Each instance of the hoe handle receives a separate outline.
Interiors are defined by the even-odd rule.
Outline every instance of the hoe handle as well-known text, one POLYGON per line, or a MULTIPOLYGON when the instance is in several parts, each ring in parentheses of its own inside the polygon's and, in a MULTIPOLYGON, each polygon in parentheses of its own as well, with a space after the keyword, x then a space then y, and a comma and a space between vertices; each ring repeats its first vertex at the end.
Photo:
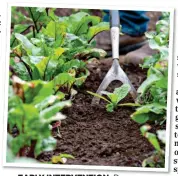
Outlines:
POLYGON ((110 13, 110 18, 111 16, 110 22, 111 28, 110 33, 111 31, 111 37, 112 49, 112 53, 113 59, 118 59, 119 57, 119 38, 120 24, 119 11, 117 10, 111 10, 110 13))

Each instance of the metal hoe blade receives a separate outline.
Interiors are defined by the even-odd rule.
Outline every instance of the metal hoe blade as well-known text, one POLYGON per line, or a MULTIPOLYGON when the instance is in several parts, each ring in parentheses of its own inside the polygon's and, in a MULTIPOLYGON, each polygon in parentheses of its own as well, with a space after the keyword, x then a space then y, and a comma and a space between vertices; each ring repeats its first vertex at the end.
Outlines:
MULTIPOLYGON (((126 74, 120 66, 118 59, 119 57, 119 19, 119 14, 117 10, 112 10, 111 13, 111 37, 112 45, 113 61, 112 65, 110 69, 103 80, 98 89, 96 93, 102 95, 102 91, 106 90, 106 89, 112 81, 117 80, 121 81, 124 84, 129 84, 130 86, 130 92, 134 100, 137 96, 137 93, 135 89, 129 79, 126 74)), ((92 100, 92 104, 98 104, 101 98, 95 97, 92 100)))
MULTIPOLYGON (((96 93, 100 94, 101 95, 102 95, 102 91, 106 90, 106 89, 112 81, 117 80, 123 82, 121 83, 129 84, 130 86, 130 94, 132 95, 133 99, 136 99, 137 95, 137 93, 135 89, 132 84, 123 70, 120 66, 118 60, 114 59, 113 63, 110 69, 103 80, 98 89, 96 93)), ((96 97, 95 96, 92 100, 92 104, 98 104, 100 100, 100 98, 96 97)))

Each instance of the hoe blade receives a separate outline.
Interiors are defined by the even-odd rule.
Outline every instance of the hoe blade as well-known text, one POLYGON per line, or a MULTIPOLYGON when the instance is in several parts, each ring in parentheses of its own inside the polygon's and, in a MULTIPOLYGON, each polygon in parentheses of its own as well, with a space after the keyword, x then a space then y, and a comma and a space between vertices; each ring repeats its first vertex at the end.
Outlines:
MULTIPOLYGON (((102 95, 102 91, 106 90, 106 89, 112 81, 116 80, 120 81, 124 84, 126 84, 130 85, 130 93, 132 96, 134 100, 135 100, 137 96, 137 92, 136 91, 126 74, 120 66, 118 60, 116 59, 114 59, 113 63, 110 69, 103 80, 98 89, 96 93, 100 95, 102 95)), ((100 98, 98 97, 94 97, 92 100, 92 104, 98 104, 100 100, 100 98)))

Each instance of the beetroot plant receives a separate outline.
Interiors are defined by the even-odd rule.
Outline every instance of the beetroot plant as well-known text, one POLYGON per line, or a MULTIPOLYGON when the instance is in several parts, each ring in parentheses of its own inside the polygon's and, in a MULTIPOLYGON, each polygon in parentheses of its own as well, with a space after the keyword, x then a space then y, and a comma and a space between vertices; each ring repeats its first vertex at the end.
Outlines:
POLYGON ((130 88, 131 87, 127 84, 123 84, 121 87, 117 88, 116 87, 114 91, 113 92, 113 93, 108 92, 106 91, 102 91, 102 94, 106 95, 108 97, 106 98, 103 96, 99 95, 99 94, 88 91, 86 92, 90 93, 90 94, 102 99, 103 100, 106 102, 107 102, 106 109, 108 112, 113 112, 113 110, 117 108, 119 104, 118 103, 128 95, 130 88))

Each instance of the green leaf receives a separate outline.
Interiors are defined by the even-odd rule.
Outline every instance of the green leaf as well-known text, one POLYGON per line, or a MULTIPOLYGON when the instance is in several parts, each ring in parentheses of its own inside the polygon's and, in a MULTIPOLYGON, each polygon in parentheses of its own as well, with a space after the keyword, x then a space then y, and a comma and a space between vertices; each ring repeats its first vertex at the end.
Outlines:
POLYGON ((47 97, 41 101, 37 104, 35 103, 37 103, 37 101, 33 103, 36 104, 35 106, 35 107, 41 111, 43 109, 49 106, 50 105, 54 104, 56 101, 62 100, 65 96, 65 93, 64 95, 61 91, 59 94, 55 96, 56 95, 51 95, 47 97))
POLYGON ((140 107, 141 105, 137 103, 123 103, 125 104, 120 104, 117 106, 122 106, 135 107, 140 107))
POLYGON ((58 48, 56 48, 55 51, 54 51, 56 56, 59 57, 65 52, 65 49, 60 47, 58 48))
POLYGON ((75 69, 76 70, 81 69, 85 69, 86 67, 86 66, 85 62, 81 61, 77 59, 73 60, 72 60, 65 63, 61 66, 60 71, 63 72, 67 72, 71 69, 75 69))
POLYGON ((166 45, 168 43, 169 37, 169 33, 166 34, 165 32, 161 32, 156 36, 154 37, 156 38, 154 38, 157 43, 161 46, 166 45))
POLYGON ((164 112, 166 109, 167 108, 163 105, 161 105, 157 103, 154 103, 150 104, 144 105, 138 108, 137 109, 135 113, 132 114, 134 115, 139 114, 152 112, 156 114, 164 114, 164 112))
POLYGON ((75 157, 69 154, 62 153, 61 155, 60 153, 60 157, 63 158, 71 159, 75 159, 75 157))
POLYGON ((26 9, 29 14, 30 18, 30 19, 34 24, 36 30, 38 31, 36 31, 37 33, 40 29, 40 23, 46 24, 50 21, 48 20, 52 20, 48 17, 48 14, 46 12, 46 8, 32 7, 25 7, 25 11, 26 9))
POLYGON ((29 83, 25 83, 23 86, 25 94, 25 103, 32 103, 35 97, 36 96, 38 95, 40 90, 42 89, 43 85, 41 81, 32 81, 29 83))
POLYGON ((41 79, 45 79, 45 75, 48 65, 50 59, 48 58, 50 57, 44 57, 40 62, 36 64, 36 68, 38 69, 41 79))
POLYGON ((147 125, 143 125, 140 129, 141 132, 144 137, 146 133, 147 132, 151 129, 151 126, 147 125))
POLYGON ((35 119, 37 121, 39 117, 39 112, 33 105, 29 104, 23 104, 22 108, 24 112, 24 116, 25 122, 24 121, 25 125, 25 129, 26 127, 28 128, 31 126, 28 126, 31 120, 33 121, 35 119))
POLYGON ((98 24, 100 21, 101 20, 100 17, 96 16, 92 16, 86 15, 81 19, 83 20, 79 21, 78 25, 74 33, 75 34, 79 36, 83 34, 86 34, 88 32, 89 26, 93 26, 98 24))
POLYGON ((16 45, 14 45, 16 40, 16 39, 14 34, 17 33, 22 33, 27 30, 30 26, 29 24, 18 24, 14 26, 13 32, 11 36, 11 38, 10 42, 11 40, 10 45, 12 47, 16 45))
POLYGON ((155 134, 147 132, 145 136, 154 147, 157 151, 160 151, 161 150, 160 145, 157 138, 155 134))
POLYGON ((24 147, 28 142, 27 138, 25 134, 22 134, 14 138, 13 139, 11 143, 12 148, 11 146, 11 148, 14 155, 16 155, 22 147, 24 147))
POLYGON ((33 58, 32 56, 32 59, 29 57, 28 56, 24 56, 20 58, 25 62, 23 63, 26 63, 27 64, 29 69, 32 73, 31 72, 32 78, 32 79, 36 80, 41 78, 40 75, 39 71, 34 62, 38 62, 36 61, 34 61, 36 59, 34 58, 35 56, 33 58), (31 60, 33 59, 35 59, 33 60, 31 60))
POLYGON ((22 105, 22 100, 20 99, 21 98, 15 95, 11 96, 13 97, 9 97, 8 102, 8 110, 13 109, 11 108, 16 108, 18 106, 22 105))
POLYGON ((37 47, 30 42, 27 37, 21 34, 16 33, 15 36, 17 39, 18 40, 19 40, 25 50, 25 52, 26 50, 28 54, 33 55, 35 56, 40 55, 41 49, 37 47))
POLYGON ((96 93, 90 92, 92 91, 88 91, 86 92, 92 95, 97 97, 98 98, 102 99, 107 102, 110 103, 111 103, 109 100, 102 96, 96 93))
POLYGON ((143 62, 144 63, 139 65, 143 68, 149 68, 155 65, 158 60, 160 59, 160 55, 159 54, 155 54, 155 55, 145 57, 143 62))
POLYGON ((162 105, 168 106, 167 105, 167 89, 163 89, 156 86, 152 86, 150 90, 150 92, 153 98, 153 102, 158 103, 162 105))
POLYGON ((163 32, 167 33, 165 32, 169 32, 169 27, 170 23, 169 25, 169 20, 159 20, 156 24, 156 32, 158 33, 163 32))
MULTIPOLYGON (((21 44, 19 45, 18 45, 12 49, 12 53, 19 57, 21 57, 23 54, 23 48, 21 44)), ((20 60, 20 59, 19 58, 19 60, 20 60)))
POLYGON ((162 46, 159 45, 159 43, 157 43, 155 39, 150 39, 149 41, 149 45, 151 49, 156 50, 158 50, 160 52, 161 56, 161 58, 166 59, 168 58, 169 54, 168 47, 164 45, 162 46))
POLYGON ((36 104, 42 101, 47 97, 48 97, 54 93, 53 86, 54 85, 50 82, 42 82, 43 87, 42 88, 39 92, 37 96, 36 97, 35 96, 33 100, 33 104, 36 104))
POLYGON ((23 64, 25 63, 20 62, 16 63, 15 64, 14 59, 11 58, 10 62, 10 66, 12 67, 14 71, 17 75, 17 76, 26 81, 32 80, 31 79, 31 78, 27 69, 25 65, 23 64))
POLYGON ((76 46, 86 45, 89 43, 83 38, 72 33, 66 33, 66 38, 64 46, 65 44, 65 46, 70 48, 70 47, 74 46, 78 47, 76 46))
POLYGON ((161 115, 162 117, 163 115, 166 111, 166 106, 158 104, 159 103, 154 103, 152 104, 144 105, 138 108, 137 108, 136 112, 134 112, 131 116, 132 119, 138 123, 142 124, 148 121, 149 120, 150 120, 154 121, 159 119, 161 115))
POLYGON ((25 82, 23 85, 23 87, 25 95, 25 102, 27 103, 31 103, 36 104, 40 102, 46 98, 47 97, 54 93, 53 88, 53 84, 50 82, 46 82, 39 80, 35 80, 37 81, 25 82))
POLYGON ((47 26, 46 28, 43 28, 43 32, 46 36, 50 38, 52 42, 52 46, 56 48, 60 47, 63 44, 65 35, 66 33, 66 27, 63 23, 52 21, 50 21, 47 26))
POLYGON ((92 27, 90 27, 88 32, 86 36, 88 41, 92 41, 90 40, 99 33, 103 31, 109 30, 109 23, 107 22, 102 22, 92 27))
POLYGON ((51 124, 53 122, 57 121, 61 121, 67 118, 66 117, 66 116, 61 113, 62 112, 57 112, 55 115, 50 118, 46 119, 43 118, 41 121, 43 122, 41 123, 47 124, 51 124))
POLYGON ((13 153, 9 147, 7 147, 6 156, 6 161, 7 163, 11 163, 14 162, 15 158, 14 154, 13 153))
POLYGON ((13 108, 9 110, 8 115, 8 122, 10 130, 12 130, 15 125, 16 125, 16 126, 21 134, 23 126, 23 121, 24 113, 21 106, 17 106, 16 108, 13 108))
POLYGON ((60 88, 63 87, 63 86, 68 88, 69 90, 70 88, 73 84, 75 82, 75 78, 73 78, 70 74, 66 73, 62 73, 54 77, 54 79, 50 82, 52 82, 54 87, 56 91, 60 88))
POLYGON ((147 78, 141 85, 138 89, 137 92, 141 94, 141 95, 145 93, 150 87, 158 81, 160 80, 163 75, 159 76, 161 75, 154 74, 150 74, 147 78))
POLYGON ((24 117, 24 134, 26 134, 29 141, 33 141, 38 139, 39 136, 43 136, 45 138, 51 136, 51 132, 49 128, 49 124, 45 123, 43 123, 43 121, 40 117, 40 115, 38 109, 33 106, 34 105, 24 104, 23 107, 25 116, 24 117))
POLYGON ((107 95, 111 101, 112 103, 117 105, 118 101, 118 95, 113 93, 109 93, 108 91, 107 95))
POLYGON ((130 88, 131 87, 127 84, 123 84, 121 87, 117 88, 116 87, 113 93, 111 93, 106 91, 102 91, 103 94, 107 95, 115 107, 116 105, 117 107, 118 101, 119 103, 122 99, 126 97, 129 92, 130 88))
POLYGON ((59 60, 52 56, 49 58, 44 58, 44 59, 41 63, 40 62, 37 66, 41 72, 42 75, 44 80, 49 81, 53 79, 55 75, 61 72, 59 69, 59 65, 61 68, 64 62, 64 60, 60 59, 59 60))
POLYGON ((74 57, 77 58, 94 58, 92 57, 99 58, 103 58, 107 55, 106 51, 102 50, 103 49, 93 48, 90 48, 86 49, 81 50, 83 51, 78 51, 75 55, 74 57))
POLYGON ((12 11, 11 19, 11 23, 14 24, 19 24, 27 20, 28 19, 26 15, 23 14, 25 13, 23 13, 20 11, 19 11, 17 6, 13 6, 12 8, 11 6, 11 13, 12 11))
POLYGON ((113 103, 108 104, 106 106, 106 110, 109 112, 113 112, 114 108, 114 107, 113 103))
POLYGON ((29 58, 31 62, 31 63, 36 64, 37 64, 45 57, 43 56, 31 56, 30 54, 29 58))
POLYGON ((66 23, 67 27, 68 34, 69 33, 71 33, 79 36, 79 35, 87 33, 89 26, 92 26, 98 24, 100 21, 101 20, 100 17, 96 16, 90 16, 88 13, 84 12, 78 12, 78 13, 70 15, 69 17, 61 18, 59 19, 62 21, 66 23))
POLYGON ((30 25, 28 24, 18 24, 14 26, 14 28, 13 32, 16 33, 21 33, 27 29, 28 29, 30 25))
POLYGON ((155 31, 151 31, 149 32, 145 32, 145 34, 146 38, 151 39, 155 37, 156 33, 155 31))
POLYGON ((89 30, 86 36, 87 40, 90 41, 91 41, 93 37, 97 35, 99 33, 103 31, 109 30, 110 26, 109 28, 109 23, 107 22, 103 22, 99 23, 99 24, 89 28, 89 30))
POLYGON ((158 88, 166 89, 167 91, 168 83, 168 77, 166 76, 167 77, 163 77, 158 81, 156 82, 155 86, 158 88))
POLYGON ((50 136, 50 137, 43 139, 38 140, 37 143, 35 147, 35 155, 36 157, 43 152, 47 152, 51 151, 55 149, 57 142, 55 138, 54 140, 54 138, 50 136))
POLYGON ((141 124, 142 124, 146 123, 149 119, 149 114, 147 113, 143 113, 141 114, 137 114, 131 115, 132 120, 133 120, 138 123, 141 124))
POLYGON ((64 107, 68 107, 71 106, 71 102, 69 101, 62 101, 64 102, 59 102, 45 109, 40 112, 40 117, 46 119, 53 117, 55 115, 56 115, 57 112, 61 111, 64 107))
POLYGON ((126 97, 129 92, 130 88, 131 87, 127 84, 123 84, 121 87, 117 88, 116 87, 113 93, 117 95, 118 97, 117 102, 116 103, 120 102, 122 99, 126 97))
POLYGON ((85 82, 87 78, 90 74, 90 72, 86 69, 85 68, 83 73, 82 71, 77 78, 75 80, 75 84, 76 86, 80 86, 85 82))

